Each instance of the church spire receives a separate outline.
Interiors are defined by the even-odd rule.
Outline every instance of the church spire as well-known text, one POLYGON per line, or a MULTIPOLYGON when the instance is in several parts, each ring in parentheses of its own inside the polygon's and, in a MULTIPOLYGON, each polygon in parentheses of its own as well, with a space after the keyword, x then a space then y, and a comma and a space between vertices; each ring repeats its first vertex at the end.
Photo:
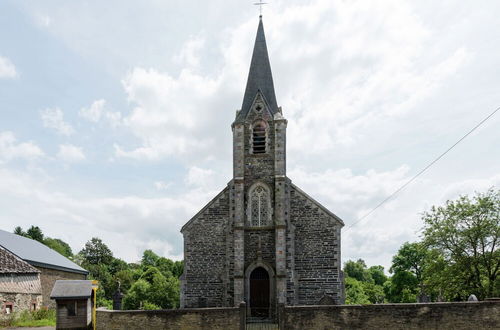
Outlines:
POLYGON ((261 93, 268 105, 270 110, 273 114, 278 111, 270 63, 269 60, 263 25, 262 16, 260 16, 258 28, 253 51, 249 73, 242 106, 239 118, 244 118, 249 111, 258 92, 261 93))

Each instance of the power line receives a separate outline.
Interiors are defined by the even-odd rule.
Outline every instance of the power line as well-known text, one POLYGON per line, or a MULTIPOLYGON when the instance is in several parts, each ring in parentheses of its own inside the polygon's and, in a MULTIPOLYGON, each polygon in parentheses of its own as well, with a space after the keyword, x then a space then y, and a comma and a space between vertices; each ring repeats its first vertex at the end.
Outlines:
POLYGON ((497 112, 500 110, 500 107, 498 107, 484 119, 476 125, 461 138, 445 151, 420 171, 414 176, 395 191, 383 200, 367 213, 346 228, 344 232, 350 229, 367 217, 384 204, 401 191, 423 173, 438 161, 456 146, 478 128, 485 122, 490 118, 497 112))

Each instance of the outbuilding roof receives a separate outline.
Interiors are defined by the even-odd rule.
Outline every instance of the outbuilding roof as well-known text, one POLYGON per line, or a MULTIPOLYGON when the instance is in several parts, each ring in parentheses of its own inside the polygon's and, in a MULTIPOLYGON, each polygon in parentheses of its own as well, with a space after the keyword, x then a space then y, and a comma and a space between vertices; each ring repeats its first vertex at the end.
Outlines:
POLYGON ((68 299, 89 298, 92 293, 92 280, 57 280, 55 283, 50 296, 51 299, 68 299))
POLYGON ((0 248, 0 274, 9 274, 13 273, 20 274, 35 273, 39 273, 39 271, 28 263, 1 247, 0 248))
POLYGON ((76 273, 88 274, 88 272, 67 258, 43 244, 37 241, 5 231, 0 230, 0 246, 9 251, 28 263, 33 266, 53 269, 76 273))

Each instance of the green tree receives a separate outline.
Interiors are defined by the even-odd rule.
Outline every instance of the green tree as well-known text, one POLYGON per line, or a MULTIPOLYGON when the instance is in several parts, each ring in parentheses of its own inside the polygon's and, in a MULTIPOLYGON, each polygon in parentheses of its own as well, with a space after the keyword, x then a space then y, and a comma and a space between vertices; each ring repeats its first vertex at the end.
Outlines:
POLYGON ((500 296, 500 290, 498 276, 500 265, 500 250, 498 249, 500 233, 500 192, 491 189, 484 193, 478 193, 474 197, 462 196, 453 201, 447 201, 444 206, 433 207, 423 215, 424 224, 424 242, 429 246, 439 250, 442 254, 446 263, 455 267, 453 274, 459 277, 467 294, 474 293, 481 299, 487 297, 500 296))
POLYGON ((370 273, 371 277, 376 285, 383 286, 386 281, 387 281, 387 277, 384 272, 384 267, 380 265, 376 265, 378 266, 372 266, 368 268, 368 272, 370 273))
POLYGON ((34 240, 36 240, 43 243, 44 238, 44 234, 43 234, 41 229, 37 226, 33 226, 33 225, 27 230, 26 235, 26 236, 34 240))
MULTIPOLYGON (((390 269, 390 273, 409 272, 414 275, 419 288, 420 294, 424 294, 423 283, 423 272, 428 252, 424 245, 420 243, 413 243, 405 242, 399 250, 397 254, 393 257, 392 261, 392 265, 390 269)), ((408 289, 413 291, 414 288, 406 287, 408 289)))
POLYGON ((415 275, 408 271, 397 271, 384 285, 384 291, 386 299, 391 303, 405 303, 416 302, 416 296, 418 289, 418 283, 415 275))
POLYGON ((154 266, 154 267, 157 266, 158 260, 161 258, 151 250, 148 249, 143 252, 143 255, 141 261, 141 265, 142 265, 147 268, 147 267, 154 266))
POLYGON ((26 234, 22 228, 23 227, 18 226, 14 229, 13 233, 20 236, 26 236, 26 234))
POLYGON ((84 248, 80 252, 84 264, 90 264, 95 265, 100 264, 109 265, 113 260, 113 255, 110 249, 104 244, 100 238, 95 237, 86 243, 84 248))
POLYGON ((369 304, 370 302, 369 297, 365 293, 363 286, 361 282, 352 277, 345 277, 346 300, 346 304, 369 304))
POLYGON ((134 283, 128 292, 123 299, 123 305, 124 309, 128 309, 135 310, 142 308, 145 302, 148 302, 149 295, 151 286, 150 283, 142 279, 140 279, 134 283))
POLYGON ((59 239, 49 238, 51 237, 46 237, 43 241, 44 244, 64 256, 69 258, 73 256, 72 250, 70 246, 65 242, 59 239))
POLYGON ((373 280, 370 273, 367 268, 365 261, 362 259, 358 259, 357 261, 353 261, 351 260, 347 261, 344 265, 344 272, 346 275, 346 277, 350 277, 362 282, 372 282, 373 280))

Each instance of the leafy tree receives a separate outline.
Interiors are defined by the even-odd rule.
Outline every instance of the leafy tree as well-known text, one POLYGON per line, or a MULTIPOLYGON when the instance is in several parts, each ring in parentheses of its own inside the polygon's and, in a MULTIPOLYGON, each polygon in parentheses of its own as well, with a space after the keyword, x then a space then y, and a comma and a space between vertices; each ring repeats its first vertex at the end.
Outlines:
POLYGON ((375 266, 371 266, 368 270, 369 274, 370 272, 371 277, 376 285, 383 286, 384 284, 387 280, 388 279, 384 272, 384 267, 379 265, 375 266))
MULTIPOLYGON (((413 243, 405 242, 399 250, 397 254, 393 257, 392 264, 390 271, 395 273, 404 272, 409 272, 413 274, 419 287, 420 294, 423 294, 423 271, 428 253, 426 249, 423 244, 419 243, 413 243)), ((415 288, 411 288, 412 291, 415 288)))
POLYGON ((183 261, 175 261, 173 267, 172 272, 175 277, 180 278, 180 277, 183 273, 184 267, 183 261))
POLYGON ((115 279, 117 286, 119 282, 120 284, 120 289, 122 293, 126 294, 132 285, 135 281, 133 277, 133 271, 129 269, 125 269, 117 272, 114 276, 114 281, 115 279))
POLYGON ((351 260, 347 261, 344 265, 344 272, 348 278, 349 277, 350 277, 362 282, 372 282, 373 280, 370 273, 367 269, 367 267, 365 261, 361 259, 356 260, 358 261, 353 261, 351 260))
POLYGON ((26 236, 26 234, 22 228, 23 227, 18 226, 14 229, 13 233, 20 236, 26 236))
POLYGON ((394 273, 394 274, 384 285, 384 289, 385 295, 388 301, 392 303, 405 303, 416 302, 417 293, 418 289, 418 282, 415 275, 409 271, 405 271, 401 270, 394 273))
POLYGON ((366 295, 370 303, 376 304, 377 303, 383 303, 385 299, 385 293, 383 287, 383 286, 375 284, 376 283, 366 282, 362 282, 361 281, 364 294, 366 295))
POLYGON ((41 229, 37 226, 33 226, 33 225, 27 230, 26 235, 26 236, 34 240, 36 240, 43 243, 44 237, 44 236, 41 229))
POLYGON ((140 279, 134 283, 127 294, 123 299, 123 305, 124 309, 129 309, 133 310, 140 309, 144 304, 147 300, 149 296, 151 286, 150 283, 142 279, 140 279))
POLYGON ((460 277, 466 291, 476 294, 480 299, 500 295, 500 288, 498 282, 498 276, 500 265, 500 252, 498 248, 500 233, 500 192, 491 189, 484 193, 478 193, 474 197, 462 196, 454 201, 447 201, 444 206, 432 207, 429 212, 424 213, 423 218, 425 223, 424 230, 424 241, 428 246, 438 249, 442 254, 447 264, 454 265, 454 274, 460 277))
POLYGON ((113 260, 113 255, 110 249, 104 244, 100 238, 94 237, 86 243, 84 249, 81 250, 80 253, 82 256, 84 264, 88 264, 95 265, 100 264, 109 265, 113 260))
POLYGON ((48 237, 43 240, 44 244, 64 256, 69 258, 73 256, 72 250, 70 246, 65 242, 59 239, 56 239, 48 237))
POLYGON ((366 294, 365 294, 363 286, 361 282, 352 277, 345 277, 346 299, 346 304, 368 304, 371 302, 366 294))
POLYGON ((158 260, 161 258, 151 250, 149 250, 149 249, 144 251, 143 256, 141 260, 141 265, 145 266, 143 267, 157 266, 158 260))

